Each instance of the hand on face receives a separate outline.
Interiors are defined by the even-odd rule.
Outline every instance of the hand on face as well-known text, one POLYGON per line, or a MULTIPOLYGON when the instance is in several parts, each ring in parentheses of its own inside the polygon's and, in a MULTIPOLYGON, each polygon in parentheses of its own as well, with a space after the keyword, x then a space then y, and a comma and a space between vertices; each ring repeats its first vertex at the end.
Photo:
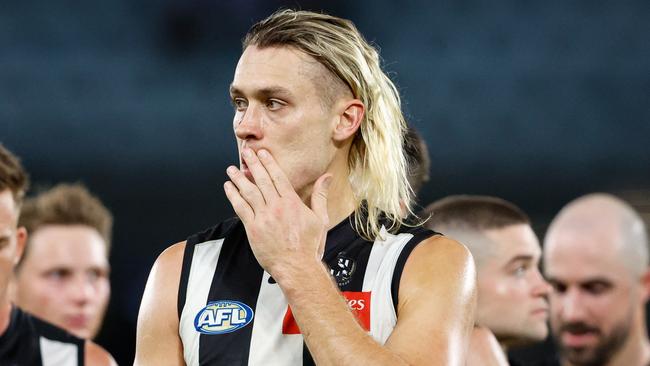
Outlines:
POLYGON ((320 262, 323 254, 328 224, 327 197, 331 176, 325 173, 315 182, 311 198, 311 208, 304 204, 275 160, 267 150, 256 151, 246 148, 241 154, 253 178, 253 183, 237 168, 232 166, 226 170, 230 180, 223 185, 228 199, 244 225, 253 252, 260 265, 273 276, 275 271, 300 265, 320 262))

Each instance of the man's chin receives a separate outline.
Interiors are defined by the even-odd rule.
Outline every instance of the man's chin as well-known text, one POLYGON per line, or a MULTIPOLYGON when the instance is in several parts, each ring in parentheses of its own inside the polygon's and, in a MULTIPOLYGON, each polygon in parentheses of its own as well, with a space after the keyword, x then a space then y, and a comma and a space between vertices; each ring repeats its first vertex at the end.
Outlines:
POLYGON ((564 358, 574 365, 585 366, 593 366, 602 364, 601 356, 599 356, 594 347, 566 347, 562 346, 561 352, 564 356, 564 358))

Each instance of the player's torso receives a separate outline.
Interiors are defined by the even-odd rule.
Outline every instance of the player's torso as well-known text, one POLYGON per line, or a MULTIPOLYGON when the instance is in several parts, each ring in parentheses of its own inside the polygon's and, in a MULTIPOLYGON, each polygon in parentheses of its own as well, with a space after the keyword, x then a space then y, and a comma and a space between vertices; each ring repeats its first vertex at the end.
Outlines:
POLYGON ((72 366, 83 365, 84 359, 84 341, 71 335, 64 331, 40 320, 13 306, 10 315, 10 324, 4 333, 0 337, 0 366, 72 366))
MULTIPOLYGON (((179 296, 180 335, 183 343, 185 360, 188 365, 312 365, 313 361, 281 289, 259 265, 248 244, 243 226, 239 221, 233 220, 222 224, 207 232, 199 234, 188 239, 184 257, 179 296)), ((378 240, 373 243, 363 240, 353 229, 347 219, 329 231, 324 258, 348 303, 370 335, 380 343, 384 343, 396 325, 395 301, 400 274, 408 254, 416 244, 432 233, 422 230, 395 235, 385 234, 385 240, 378 240)))

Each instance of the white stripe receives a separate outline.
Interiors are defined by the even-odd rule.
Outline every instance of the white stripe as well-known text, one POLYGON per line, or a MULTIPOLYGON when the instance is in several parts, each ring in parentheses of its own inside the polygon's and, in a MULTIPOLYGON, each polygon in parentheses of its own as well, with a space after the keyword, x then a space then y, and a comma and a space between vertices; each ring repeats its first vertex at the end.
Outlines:
POLYGON ((287 308, 287 301, 279 286, 268 282, 270 275, 264 272, 256 307, 250 346, 248 366, 267 365, 281 366, 286 365, 302 365, 303 347, 303 336, 299 334, 282 335, 282 324, 287 308))
POLYGON ((393 275, 398 258, 405 246, 414 235, 405 233, 396 235, 389 234, 384 232, 382 236, 386 239, 384 240, 377 240, 373 243, 373 247, 364 279, 363 291, 371 291, 370 312, 370 335, 379 343, 383 345, 391 334, 397 322, 397 316, 393 302, 391 290, 393 275), (370 260, 374 261, 371 269, 370 267, 370 260), (377 253, 374 252, 377 247, 377 253))
POLYGON ((179 333, 183 343, 185 363, 189 366, 199 366, 199 345, 200 333, 195 330, 194 323, 194 319, 197 313, 206 306, 211 285, 224 239, 219 239, 205 242, 195 245, 188 280, 186 294, 186 300, 181 315, 179 329, 179 333))
POLYGON ((48 339, 41 336, 39 339, 42 361, 43 366, 76 366, 79 364, 78 359, 78 348, 76 344, 66 343, 48 339))
MULTIPOLYGON (((365 292, 372 291, 377 273, 378 273, 383 260, 386 253, 391 246, 391 242, 387 240, 380 241, 379 239, 376 239, 372 246, 365 272, 362 290, 365 292)), ((386 231, 385 227, 382 226, 378 238, 383 237, 387 239, 389 234, 386 231)))

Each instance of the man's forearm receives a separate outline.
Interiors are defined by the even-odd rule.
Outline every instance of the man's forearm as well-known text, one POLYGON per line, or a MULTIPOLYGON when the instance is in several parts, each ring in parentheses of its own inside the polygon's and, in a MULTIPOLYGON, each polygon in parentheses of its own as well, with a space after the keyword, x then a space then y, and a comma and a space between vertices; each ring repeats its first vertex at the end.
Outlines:
POLYGON ((276 279, 280 285, 291 307, 292 312, 315 362, 320 365, 364 364, 383 365, 399 365, 406 364, 400 357, 373 340, 357 322, 343 297, 324 266, 320 263, 315 263, 310 266, 306 264, 279 272, 276 279))

